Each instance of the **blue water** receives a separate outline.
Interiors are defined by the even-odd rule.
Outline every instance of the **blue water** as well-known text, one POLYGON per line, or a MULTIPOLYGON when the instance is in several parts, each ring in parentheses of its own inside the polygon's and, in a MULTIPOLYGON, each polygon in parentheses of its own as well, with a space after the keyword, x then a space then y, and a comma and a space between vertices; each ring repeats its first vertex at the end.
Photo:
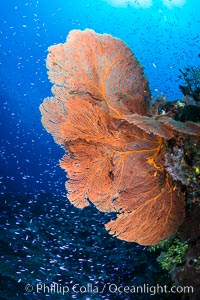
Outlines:
POLYGON ((100 33, 109 33, 124 40, 131 48, 145 69, 145 73, 148 78, 153 96, 165 95, 170 100, 181 98, 181 93, 178 87, 179 82, 178 77, 180 68, 199 64, 200 42, 200 22, 198 12, 199 3, 194 0, 186 1, 185 6, 168 8, 159 0, 153 0, 153 5, 149 8, 137 9, 127 4, 125 7, 113 6, 108 1, 98 0, 63 0, 51 1, 47 0, 37 1, 10 0, 0 2, 0 20, 1 24, 0 39, 0 84, 1 114, 1 155, 0 162, 2 182, 1 192, 18 192, 25 193, 42 191, 60 194, 65 192, 64 186, 65 174, 58 166, 58 161, 64 152, 53 141, 51 136, 46 133, 41 124, 40 119, 39 105, 45 97, 49 96, 51 85, 47 77, 45 62, 48 46, 64 42, 68 33, 72 29, 80 29, 91 28, 100 33))
MULTIPOLYGON (((4 217, 11 211, 17 220, 30 213, 27 201, 31 201, 39 195, 54 194, 56 203, 66 194, 64 185, 66 174, 59 168, 58 161, 63 155, 63 150, 55 144, 52 138, 42 126, 39 106, 44 98, 51 95, 51 84, 48 79, 45 61, 47 54, 47 48, 51 45, 64 42, 70 30, 90 28, 100 33, 108 33, 120 38, 126 42, 144 67, 145 73, 148 79, 153 97, 166 96, 168 100, 182 99, 182 95, 179 89, 179 68, 200 65, 200 21, 198 12, 200 8, 200 2, 193 0, 186 0, 184 5, 167 7, 161 0, 152 0, 152 6, 148 8, 136 8, 127 1, 123 6, 116 6, 108 0, 34 0, 30 1, 18 0, 1 0, 0 5, 0 112, 1 119, 0 124, 1 148, 0 159, 0 192, 2 196, 4 217), (13 203, 6 194, 14 195, 19 194, 26 198, 16 198, 15 203, 20 203, 21 210, 14 211, 13 203)), ((123 249, 128 252, 133 250, 132 246, 121 241, 115 244, 112 237, 107 237, 107 243, 99 242, 99 250, 109 246, 110 240, 118 250, 115 250, 115 259, 118 252, 129 268, 132 264, 133 254, 128 258, 123 249)), ((13 228, 5 226, 8 244, 11 243, 15 255, 21 245, 18 241, 13 245, 14 230, 18 231, 15 221, 4 219, 9 224, 13 224, 13 228)), ((115 268, 127 268, 121 263, 116 267, 111 259, 108 265, 106 279, 109 275, 109 271, 114 274, 115 268)), ((38 196, 44 208, 42 216, 48 213, 48 197, 44 199, 38 196)), ((40 211, 34 210, 31 214, 35 219, 36 228, 40 211)), ((19 235, 23 233, 23 228, 27 228, 29 217, 19 231, 19 235)), ((29 240, 24 236, 23 244, 29 246, 29 240)), ((101 266, 103 256, 98 256, 101 266)), ((54 220, 59 212, 58 208, 55 212, 54 220)), ((106 233, 102 230, 100 236, 104 237, 106 233)), ((69 211, 65 218, 71 219, 69 211)), ((142 278, 140 282, 144 282, 145 278, 144 273, 142 278)), ((46 236, 44 234, 43 239, 44 245, 46 236)), ((50 254, 47 259, 53 258, 50 254)), ((168 4, 174 1, 168 0, 168 4)), ((76 245, 76 239, 72 247, 76 245)), ((14 300, 17 294, 13 294, 14 300)), ((149 269, 153 268, 150 263, 149 269)), ((127 275, 132 276, 130 271, 127 275)), ((103 228, 103 224, 98 228, 103 228)))

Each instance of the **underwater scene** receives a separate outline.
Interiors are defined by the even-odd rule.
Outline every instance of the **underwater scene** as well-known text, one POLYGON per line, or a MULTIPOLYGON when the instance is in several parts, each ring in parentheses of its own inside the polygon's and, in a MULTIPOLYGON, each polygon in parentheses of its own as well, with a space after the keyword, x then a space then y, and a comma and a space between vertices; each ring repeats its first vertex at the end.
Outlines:
POLYGON ((0 300, 50 299, 161 300, 200 300, 200 64, 200 3, 194 0, 60 0, 54 1, 40 0, 24 1, 9 0, 0 2, 0 109, 1 113, 0 128, 1 143, 0 164, 0 300))

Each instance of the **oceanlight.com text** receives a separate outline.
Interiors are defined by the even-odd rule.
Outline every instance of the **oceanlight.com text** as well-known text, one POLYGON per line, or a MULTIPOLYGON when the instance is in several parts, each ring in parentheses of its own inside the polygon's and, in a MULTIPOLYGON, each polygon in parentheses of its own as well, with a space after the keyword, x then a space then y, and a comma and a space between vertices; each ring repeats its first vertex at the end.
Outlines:
POLYGON ((115 294, 148 294, 152 295, 159 294, 177 294, 175 293, 182 294, 190 294, 194 292, 193 286, 175 286, 169 287, 166 285, 158 285, 160 284, 153 285, 145 284, 137 286, 135 285, 123 285, 112 283, 105 283, 93 284, 89 283, 85 285, 82 285, 78 283, 71 285, 64 285, 57 283, 47 284, 39 283, 35 286, 28 284, 25 287, 25 291, 28 293, 32 293, 41 294, 39 293, 48 294, 60 294, 65 295, 70 293, 79 294, 83 294, 87 293, 98 294, 106 293, 115 294))

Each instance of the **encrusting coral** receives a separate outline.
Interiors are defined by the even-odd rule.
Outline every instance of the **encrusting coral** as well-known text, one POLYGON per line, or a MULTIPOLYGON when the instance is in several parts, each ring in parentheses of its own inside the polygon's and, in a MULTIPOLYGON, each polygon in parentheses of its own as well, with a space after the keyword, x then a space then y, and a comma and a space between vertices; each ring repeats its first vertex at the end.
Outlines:
POLYGON ((196 123, 188 122, 182 123, 169 118, 162 117, 157 120, 149 115, 149 107, 151 97, 147 80, 143 74, 143 69, 130 50, 122 41, 107 34, 100 35, 89 29, 83 31, 75 30, 71 31, 65 43, 50 47, 47 59, 48 74, 53 86, 52 90, 54 97, 46 98, 40 108, 42 115, 42 122, 47 131, 52 134, 56 142, 61 145, 67 152, 60 162, 60 166, 67 171, 69 179, 66 183, 68 198, 72 204, 80 208, 87 207, 91 202, 102 212, 117 212, 117 218, 106 224, 107 231, 120 239, 145 245, 153 245, 172 234, 182 222, 185 214, 184 201, 184 196, 176 185, 171 180, 169 174, 165 171, 163 162, 165 153, 164 140, 168 140, 176 135, 200 135, 200 126, 196 123))

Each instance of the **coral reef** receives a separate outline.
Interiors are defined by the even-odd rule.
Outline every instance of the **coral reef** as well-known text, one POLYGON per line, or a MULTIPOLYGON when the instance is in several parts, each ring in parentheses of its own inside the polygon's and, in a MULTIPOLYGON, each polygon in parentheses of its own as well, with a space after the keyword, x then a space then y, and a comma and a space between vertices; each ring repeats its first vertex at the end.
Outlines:
MULTIPOLYGON (((172 279, 175 285, 191 285, 194 289, 194 293, 190 295, 190 300, 198 300, 200 297, 200 226, 199 222, 200 208, 200 196, 194 203, 188 208, 187 215, 184 221, 179 230, 179 235, 182 243, 187 243, 188 247, 184 255, 182 264, 176 266, 176 267, 171 274, 172 279)), ((193 193, 188 193, 188 197, 190 198, 190 194, 193 199, 193 193)))
POLYGON ((185 253, 189 246, 188 246, 187 242, 182 243, 178 237, 177 237, 173 239, 167 239, 161 242, 156 246, 154 246, 150 247, 149 251, 151 252, 156 250, 157 249, 163 249, 164 251, 163 250, 159 256, 158 256, 157 260, 161 265, 162 269, 171 272, 173 272, 178 265, 182 265, 183 263, 185 253))
POLYGON ((191 97, 194 101, 199 102, 200 100, 200 67, 188 67, 184 70, 179 69, 179 71, 181 72, 181 76, 180 74, 179 79, 183 80, 184 84, 183 82, 184 85, 179 85, 179 87, 183 94, 186 98, 191 97))
POLYGON ((165 168, 167 172, 171 175, 174 180, 178 180, 179 181, 183 184, 186 185, 187 183, 187 179, 182 167, 182 163, 184 152, 183 148, 180 148, 174 147, 172 153, 169 153, 169 152, 165 154, 165 168))
POLYGON ((194 105, 185 105, 175 116, 175 120, 177 120, 183 122, 187 121, 200 122, 200 106, 194 105))
MULTIPOLYGON (((175 285, 186 286, 192 286, 194 290, 189 296, 190 300, 198 300, 200 297, 200 259, 200 229, 199 225, 200 203, 200 138, 179 137, 179 138, 169 140, 166 145, 167 151, 165 155, 165 168, 176 182, 181 185, 185 195, 186 205, 186 218, 176 234, 167 239, 162 241, 156 246, 149 247, 150 251, 156 250, 158 254, 158 260, 162 267, 164 269, 168 270, 175 285)), ((194 111, 198 112, 199 105, 194 106, 194 109, 190 109, 191 105, 186 103, 184 98, 183 101, 174 101, 169 104, 162 102, 160 112, 164 110, 164 114, 173 116, 182 115, 182 109, 187 115, 187 120, 194 120, 197 114, 193 114, 194 111)), ((185 295, 186 299, 189 297, 185 295)))
POLYGON ((188 295, 184 295, 184 299, 198 300, 200 296, 200 237, 199 218, 200 208, 199 201, 200 197, 198 197, 198 202, 193 203, 187 210, 187 215, 183 223, 176 234, 167 239, 161 241, 158 245, 149 247, 148 250, 151 252, 156 252, 158 256, 157 260, 160 264, 163 269, 168 271, 171 276, 174 285, 179 286, 190 286, 193 288, 193 292, 188 295))
POLYGON ((69 200, 77 207, 82 208, 88 206, 91 202, 102 212, 117 212, 117 218, 106 224, 107 231, 120 239, 146 245, 156 244, 176 231, 184 218, 184 195, 177 184, 173 182, 165 168, 163 161, 166 151, 166 141, 177 137, 200 136, 200 125, 193 122, 179 122, 167 116, 156 118, 150 115, 150 94, 147 80, 144 76, 142 68, 128 47, 120 40, 106 34, 100 35, 91 30, 72 30, 69 35, 66 43, 50 47, 47 63, 49 77, 53 84, 52 90, 54 97, 45 99, 40 108, 42 115, 42 122, 47 131, 52 134, 56 142, 64 148, 67 153, 60 162, 61 167, 66 170, 69 178, 66 184, 69 200))

